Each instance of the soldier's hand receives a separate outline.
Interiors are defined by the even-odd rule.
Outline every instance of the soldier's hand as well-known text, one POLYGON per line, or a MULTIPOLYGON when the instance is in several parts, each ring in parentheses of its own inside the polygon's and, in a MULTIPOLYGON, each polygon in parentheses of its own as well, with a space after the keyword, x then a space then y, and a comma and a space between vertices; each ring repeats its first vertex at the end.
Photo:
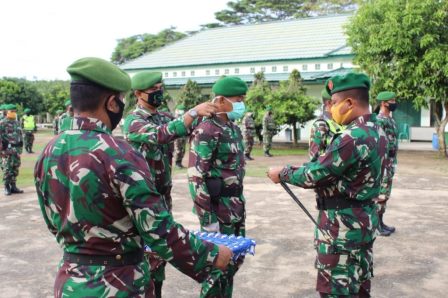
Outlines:
POLYGON ((218 257, 216 258, 214 266, 218 269, 225 271, 233 255, 232 251, 227 247, 223 245, 218 245, 219 249, 218 257))
POLYGON ((194 107, 193 109, 197 111, 198 115, 198 116, 209 117, 210 117, 217 112, 217 110, 216 105, 210 102, 204 102, 194 107))
POLYGON ((279 175, 280 173, 283 169, 283 167, 272 167, 268 169, 267 174, 268 178, 270 179, 276 184, 280 183, 280 177, 279 175))

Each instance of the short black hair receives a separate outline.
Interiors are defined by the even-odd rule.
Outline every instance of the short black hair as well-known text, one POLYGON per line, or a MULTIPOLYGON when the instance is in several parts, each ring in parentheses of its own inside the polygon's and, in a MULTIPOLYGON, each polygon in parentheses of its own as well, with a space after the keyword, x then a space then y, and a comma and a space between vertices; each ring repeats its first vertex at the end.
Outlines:
POLYGON ((357 89, 353 89, 345 90, 340 92, 340 95, 347 98, 351 98, 356 100, 362 104, 364 106, 368 106, 369 104, 369 90, 365 88, 355 88, 357 89))
POLYGON ((118 92, 108 89, 94 83, 85 81, 79 81, 75 82, 72 82, 70 86, 70 96, 72 104, 73 109, 79 112, 93 111, 97 110, 102 101, 103 98, 108 97, 112 95, 119 95, 118 92))

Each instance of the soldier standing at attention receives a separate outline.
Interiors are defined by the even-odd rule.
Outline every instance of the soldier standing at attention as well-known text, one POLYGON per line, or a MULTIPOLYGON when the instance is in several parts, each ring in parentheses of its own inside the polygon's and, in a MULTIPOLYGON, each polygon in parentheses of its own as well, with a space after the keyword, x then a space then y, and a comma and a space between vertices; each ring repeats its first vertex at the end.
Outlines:
POLYGON ((272 139, 275 134, 277 129, 276 126, 272 113, 272 109, 271 105, 266 107, 266 112, 263 119, 263 142, 264 156, 268 157, 272 157, 273 156, 270 152, 272 145, 272 139))
POLYGON ((16 182, 21 162, 20 154, 22 153, 23 141, 22 130, 19 121, 17 121, 16 106, 15 104, 10 104, 5 107, 7 111, 6 117, 0 121, 0 134, 3 157, 3 172, 4 170, 3 180, 5 189, 4 190, 5 195, 10 195, 16 193, 22 193, 24 192, 16 187, 16 182))
POLYGON ((244 139, 245 154, 245 158, 248 160, 253 160, 252 156, 251 158, 251 153, 253 148, 255 135, 256 131, 255 130, 255 122, 254 120, 252 111, 248 110, 244 117, 242 121, 242 131, 244 139))
MULTIPOLYGON (((245 199, 243 195, 243 181, 245 173, 244 145, 240 128, 232 122, 243 117, 245 111, 244 98, 248 88, 245 82, 237 77, 228 76, 220 79, 213 85, 212 90, 216 97, 212 101, 217 107, 216 116, 200 122, 191 134, 188 175, 190 193, 194 203, 194 211, 198 216, 201 229, 210 232, 218 232, 228 235, 245 236, 245 199)), ((243 258, 236 263, 232 263, 224 274, 218 271, 213 272, 212 277, 207 283, 203 283, 201 297, 231 297, 233 289, 233 277, 242 263, 243 258)))
POLYGON ((53 120, 53 129, 54 135, 57 135, 59 132, 59 119, 61 115, 63 112, 62 110, 58 110, 57 109, 56 114, 53 120))
MULTIPOLYGON (((126 140, 138 151, 143 155, 148 165, 155 183, 157 191, 163 198, 167 210, 171 211, 172 207, 171 189, 172 187, 171 172, 172 158, 172 143, 175 139, 186 136, 192 123, 197 116, 208 116, 215 112, 215 108, 213 104, 209 103, 204 103, 197 106, 183 116, 173 120, 171 115, 157 111, 163 100, 162 74, 158 72, 143 71, 136 74, 132 77, 132 89, 137 100, 137 107, 126 117, 124 125, 124 135, 126 140)), ((156 253, 150 254, 151 270, 151 276, 155 284, 156 293, 156 297, 161 297, 161 292, 163 281, 165 278, 165 267, 166 263, 156 253)))
POLYGON ((67 70, 71 77, 70 93, 76 114, 70 127, 52 139, 44 149, 35 166, 35 183, 42 214, 49 229, 64 250, 64 256, 57 273, 54 288, 54 297, 154 297, 154 287, 150 278, 150 267, 143 255, 143 244, 147 244, 163 258, 185 274, 200 282, 207 278, 214 268, 225 270, 232 253, 228 248, 201 241, 175 221, 155 187, 154 181, 144 158, 126 142, 112 136, 112 131, 118 125, 124 111, 123 94, 130 89, 131 82, 128 75, 113 64, 98 58, 83 58, 74 62, 67 70))
POLYGON ((378 126, 376 116, 369 111, 369 96, 370 80, 365 74, 351 73, 343 76, 332 77, 326 83, 326 90, 332 95, 331 112, 333 120, 340 125, 345 125, 346 129, 333 139, 326 152, 315 160, 300 166, 289 166, 269 169, 268 176, 275 183, 283 182, 306 188, 314 188, 318 197, 317 204, 320 213, 317 220, 320 230, 315 231, 315 246, 317 250, 317 257, 315 265, 317 269, 317 289, 321 297, 370 297, 371 279, 373 275, 373 257, 372 250, 378 224, 378 215, 374 200, 379 195, 387 148, 387 140, 384 131, 378 126), (321 235, 323 230, 327 235, 321 235))
POLYGON ((58 125, 58 133, 60 133, 65 130, 66 130, 71 127, 71 122, 73 118, 74 115, 72 105, 71 103, 71 99, 67 99, 65 102, 66 112, 59 116, 58 125))
POLYGON ((35 119, 33 115, 31 115, 31 109, 27 108, 23 110, 25 114, 22 119, 22 125, 24 132, 24 142, 25 150, 29 153, 33 153, 32 149, 34 140, 34 134, 37 130, 35 119))
POLYGON ((386 204, 390 197, 391 193, 393 179, 395 172, 395 168, 397 164, 398 142, 398 128, 391 114, 397 107, 395 92, 385 91, 378 94, 377 99, 380 103, 380 112, 377 117, 379 125, 380 125, 386 134, 389 146, 388 151, 385 170, 380 191, 380 196, 378 199, 379 208, 378 212, 379 218, 379 224, 378 229, 381 236, 388 236, 394 232, 395 232, 395 227, 384 224, 383 217, 386 210, 386 204))
POLYGON ((320 155, 324 153, 328 147, 334 135, 341 133, 342 127, 333 121, 331 117, 331 97, 324 88, 321 93, 322 97, 323 107, 323 111, 321 116, 320 116, 313 122, 310 133, 309 152, 310 161, 311 160, 317 159, 320 155))
MULTIPOLYGON (((187 138, 185 137, 181 137, 183 138, 177 138, 174 142, 174 158, 176 167, 180 169, 185 167, 182 165, 182 161, 184 157, 185 153, 185 149, 187 138)), ((177 118, 182 117, 185 113, 185 106, 181 104, 176 107, 175 112, 175 117, 177 118)))

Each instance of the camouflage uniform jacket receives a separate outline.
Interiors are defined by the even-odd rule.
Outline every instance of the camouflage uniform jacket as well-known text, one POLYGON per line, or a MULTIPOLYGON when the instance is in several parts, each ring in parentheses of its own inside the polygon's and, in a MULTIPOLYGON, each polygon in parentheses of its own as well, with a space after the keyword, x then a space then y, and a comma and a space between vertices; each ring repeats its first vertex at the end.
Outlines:
POLYGON ((388 141, 388 158, 393 160, 394 165, 396 162, 396 158, 398 150, 398 128, 395 121, 392 117, 385 116, 385 115, 381 113, 377 116, 377 120, 379 124, 382 128, 386 134, 388 141))
POLYGON ((251 114, 248 113, 247 112, 242 121, 242 132, 243 136, 248 137, 254 137, 255 135, 255 122, 251 114))
POLYGON ((313 122, 310 133, 309 148, 309 154, 310 160, 317 159, 317 157, 325 152, 331 141, 334 135, 338 134, 342 129, 342 127, 330 119, 329 119, 322 114, 317 120, 313 122))
POLYGON ((20 154, 22 151, 23 141, 23 137, 21 125, 18 120, 12 120, 5 117, 0 122, 0 126, 1 150, 7 153, 12 150, 17 152, 20 154))
POLYGON ((240 196, 230 197, 221 197, 218 202, 218 206, 213 206, 210 191, 207 187, 206 182, 209 178, 222 178, 222 189, 242 189, 245 169, 244 147, 240 128, 230 121, 226 122, 216 117, 206 119, 197 125, 190 137, 190 148, 188 174, 190 193, 194 202, 194 211, 198 216, 202 226, 206 226, 212 223, 218 222, 228 224, 242 222, 245 218, 245 200, 241 190, 240 196))
MULTIPOLYGON (((50 232, 55 235, 57 241, 66 252, 91 255, 110 255, 123 254, 142 250, 143 243, 148 245, 163 258, 183 272, 198 281, 203 281, 208 275, 218 251, 218 247, 210 243, 202 242, 175 221, 155 189, 154 182, 143 157, 126 142, 113 137, 109 129, 98 119, 74 117, 72 127, 52 139, 44 149, 35 166, 35 183, 42 214, 50 232)), ((149 278, 149 265, 145 259, 140 264, 118 267, 96 266, 86 266, 63 262, 59 271, 55 287, 55 296, 81 294, 82 296, 103 297, 109 296, 124 297, 144 297, 150 286, 149 278)))
MULTIPOLYGON (((173 120, 173 117, 167 113, 159 112, 152 114, 146 109, 138 105, 137 108, 126 117, 124 125, 124 134, 127 141, 144 156, 150 169, 152 175, 155 179, 156 186, 159 193, 164 193, 172 187, 171 172, 174 140, 179 137, 186 136, 188 132, 181 117, 173 120)), ((170 205, 171 201, 166 203, 170 205)))
POLYGON ((264 117, 263 118, 263 134, 267 135, 265 134, 275 135, 277 128, 275 122, 273 118, 269 113, 265 113, 264 117))
MULTIPOLYGON (((341 197, 351 200, 371 200, 378 197, 384 168, 387 146, 387 141, 384 131, 377 125, 375 114, 369 114, 358 118, 348 125, 342 133, 334 138, 327 151, 316 160, 305 164, 300 167, 288 166, 284 168, 280 175, 281 180, 304 188, 314 188, 318 197, 326 198, 341 197)), ((316 246, 320 253, 333 253, 337 251, 355 249, 374 241, 378 220, 375 204, 370 204, 360 208, 347 208, 339 210, 330 209, 320 211, 318 221, 320 227, 331 235, 333 243, 328 243, 321 234, 316 231, 316 246)))
POLYGON ((65 112, 59 117, 58 122, 58 131, 59 133, 64 131, 70 128, 73 118, 70 114, 69 112, 65 112))

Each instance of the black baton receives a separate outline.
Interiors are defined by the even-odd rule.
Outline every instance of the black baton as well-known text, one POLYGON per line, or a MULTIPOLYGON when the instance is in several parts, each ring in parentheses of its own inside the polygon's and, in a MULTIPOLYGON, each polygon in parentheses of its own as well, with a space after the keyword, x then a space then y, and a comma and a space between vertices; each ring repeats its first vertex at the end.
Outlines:
POLYGON ((300 207, 315 225, 316 227, 322 234, 325 238, 326 240, 331 242, 331 237, 325 230, 325 232, 320 228, 318 224, 306 208, 300 201, 297 197, 291 190, 287 184, 285 182, 281 181, 280 183, 285 190, 300 207))

